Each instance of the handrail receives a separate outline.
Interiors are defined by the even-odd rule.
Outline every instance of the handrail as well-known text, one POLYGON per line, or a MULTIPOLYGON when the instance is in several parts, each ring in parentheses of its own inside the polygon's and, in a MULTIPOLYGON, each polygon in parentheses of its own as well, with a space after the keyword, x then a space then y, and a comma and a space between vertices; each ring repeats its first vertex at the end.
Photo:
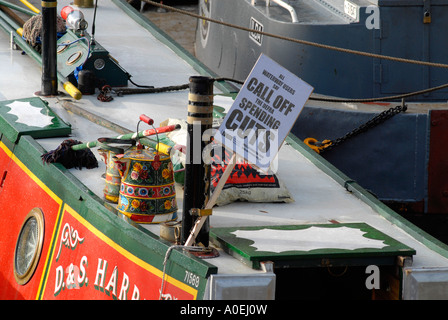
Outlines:
MULTIPOLYGON (((297 23, 299 22, 295 9, 290 5, 286 3, 282 0, 266 0, 266 6, 269 7, 271 1, 274 2, 280 6, 284 8, 290 12, 292 20, 293 23, 297 23)), ((252 5, 254 5, 256 1, 254 0, 252 0, 252 5)))
POLYGON ((26 0, 20 0, 25 6, 29 8, 29 9, 37 14, 41 13, 40 12, 40 10, 36 8, 36 7, 26 0))
POLYGON ((22 13, 24 13, 30 16, 32 16, 36 15, 36 13, 32 11, 25 8, 23 8, 17 5, 10 3, 6 1, 0 0, 0 5, 7 7, 14 10, 18 11, 22 13))

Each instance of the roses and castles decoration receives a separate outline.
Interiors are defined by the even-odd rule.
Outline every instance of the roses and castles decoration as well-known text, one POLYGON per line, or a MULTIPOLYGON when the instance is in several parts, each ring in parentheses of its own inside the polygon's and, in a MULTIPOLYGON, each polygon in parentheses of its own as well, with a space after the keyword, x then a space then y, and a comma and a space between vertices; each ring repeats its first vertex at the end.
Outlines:
POLYGON ((176 194, 175 190, 173 165, 170 159, 169 155, 157 152, 153 149, 146 149, 134 147, 127 151, 122 155, 118 155, 114 157, 119 172, 121 176, 121 184, 117 209, 132 220, 138 223, 159 223, 177 219, 177 209, 176 194))

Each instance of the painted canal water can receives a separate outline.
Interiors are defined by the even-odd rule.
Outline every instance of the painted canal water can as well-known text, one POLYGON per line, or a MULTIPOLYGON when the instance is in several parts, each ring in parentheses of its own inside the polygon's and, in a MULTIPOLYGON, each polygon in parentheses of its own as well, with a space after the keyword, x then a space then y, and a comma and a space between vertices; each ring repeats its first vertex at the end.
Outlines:
POLYGON ((105 185, 103 191, 104 197, 108 202, 118 203, 120 187, 121 185, 121 176, 116 164, 113 158, 117 155, 115 150, 108 150, 103 148, 97 150, 106 165, 105 180, 105 185))
POLYGON ((131 148, 123 154, 114 156, 114 160, 121 177, 121 182, 117 210, 137 223, 160 223, 177 219, 177 206, 173 167, 171 160, 169 155, 158 152, 150 148, 143 148, 139 146, 131 148))
POLYGON ((136 145, 136 141, 131 139, 123 139, 123 140, 111 138, 101 138, 97 140, 99 141, 100 148, 97 150, 106 166, 105 179, 105 186, 103 192, 105 200, 114 203, 118 203, 120 187, 121 185, 121 175, 118 169, 117 164, 115 161, 115 156, 120 154, 124 154, 126 150, 136 145), (114 143, 123 143, 120 145, 110 145, 114 143))

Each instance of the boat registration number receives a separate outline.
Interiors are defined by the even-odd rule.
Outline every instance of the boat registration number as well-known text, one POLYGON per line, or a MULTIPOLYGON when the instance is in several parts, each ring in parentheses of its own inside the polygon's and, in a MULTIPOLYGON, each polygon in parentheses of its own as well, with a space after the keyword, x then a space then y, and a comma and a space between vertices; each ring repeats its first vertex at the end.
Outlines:
POLYGON ((251 16, 250 23, 250 29, 251 29, 257 32, 249 32, 249 37, 256 43, 261 46, 262 42, 262 34, 258 33, 259 32, 263 32, 264 27, 263 26, 262 24, 252 17, 251 16))
POLYGON ((359 6, 356 5, 346 0, 344 2, 344 12, 349 16, 355 20, 358 21, 358 18, 359 6))
POLYGON ((196 275, 186 270, 185 269, 185 273, 184 282, 197 288, 199 286, 200 280, 199 276, 196 275))

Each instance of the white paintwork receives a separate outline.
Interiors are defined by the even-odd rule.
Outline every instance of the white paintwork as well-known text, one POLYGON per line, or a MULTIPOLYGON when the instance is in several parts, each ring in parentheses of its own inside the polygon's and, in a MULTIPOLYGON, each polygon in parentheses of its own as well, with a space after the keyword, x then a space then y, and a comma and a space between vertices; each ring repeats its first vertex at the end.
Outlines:
POLYGON ((255 242, 250 245, 258 251, 263 251, 279 253, 290 251, 308 251, 320 249, 339 249, 350 250, 370 248, 379 249, 386 247, 383 241, 364 237, 365 232, 358 229, 346 227, 330 228, 313 226, 307 229, 291 230, 278 230, 272 229, 250 230, 238 230, 231 233, 240 238, 248 239, 255 242))
POLYGON ((19 118, 15 121, 18 123, 33 127, 40 127, 42 128, 52 124, 53 116, 45 115, 41 113, 42 109, 37 107, 32 106, 29 102, 14 101, 14 102, 5 105, 12 109, 6 113, 15 115, 19 118))

